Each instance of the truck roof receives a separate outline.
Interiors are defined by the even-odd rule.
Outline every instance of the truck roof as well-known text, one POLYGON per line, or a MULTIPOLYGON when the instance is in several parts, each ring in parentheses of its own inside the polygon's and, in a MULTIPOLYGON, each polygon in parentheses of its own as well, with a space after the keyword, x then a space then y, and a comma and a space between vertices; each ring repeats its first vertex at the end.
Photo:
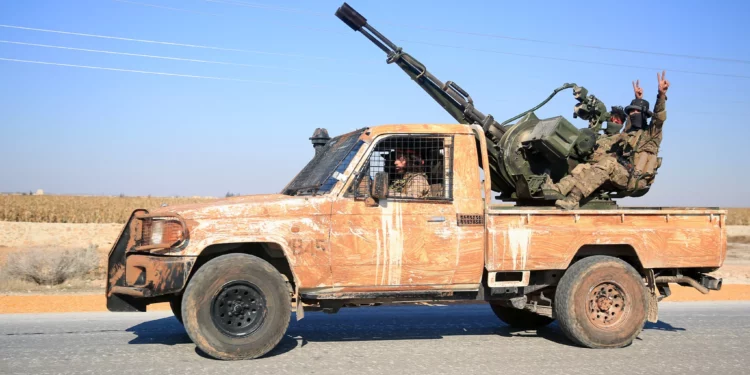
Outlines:
POLYGON ((455 133, 471 134, 472 130, 469 125, 461 124, 440 124, 416 123, 414 124, 389 124, 373 126, 369 127, 370 136, 374 137, 381 134, 392 133, 406 133, 410 134, 415 133, 428 133, 432 134, 436 133, 457 134, 455 133))

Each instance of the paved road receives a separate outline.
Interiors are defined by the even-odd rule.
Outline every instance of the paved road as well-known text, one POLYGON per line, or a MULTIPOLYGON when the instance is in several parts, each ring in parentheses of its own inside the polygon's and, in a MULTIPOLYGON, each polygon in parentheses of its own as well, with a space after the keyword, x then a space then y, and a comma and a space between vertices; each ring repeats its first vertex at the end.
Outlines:
POLYGON ((659 324, 649 324, 636 342, 628 348, 612 350, 591 350, 571 346, 556 325, 536 331, 515 331, 501 324, 486 305, 382 307, 377 308, 343 309, 337 316, 311 312, 300 322, 293 321, 285 337, 277 348, 264 358, 252 361, 224 362, 207 358, 195 348, 179 323, 165 312, 141 313, 96 313, 0 315, 0 374, 94 373, 139 374, 190 374, 194 373, 267 374, 423 374, 525 373, 584 374, 750 374, 750 302, 720 303, 663 303, 659 324))

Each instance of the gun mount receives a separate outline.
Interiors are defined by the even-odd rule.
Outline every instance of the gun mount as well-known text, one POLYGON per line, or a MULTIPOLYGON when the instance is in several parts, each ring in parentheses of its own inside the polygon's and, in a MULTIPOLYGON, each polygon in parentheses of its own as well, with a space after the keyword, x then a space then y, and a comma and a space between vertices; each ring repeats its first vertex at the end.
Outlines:
POLYGON ((397 65, 455 119, 462 124, 479 124, 485 132, 490 171, 484 171, 491 176, 492 190, 500 193, 499 199, 511 201, 521 201, 526 204, 543 205, 554 203, 554 197, 544 197, 541 187, 548 175, 556 182, 569 173, 579 162, 584 160, 593 150, 602 122, 609 117, 604 104, 582 87, 569 83, 558 88, 544 101, 535 107, 501 123, 497 122, 492 115, 486 115, 475 108, 473 100, 467 92, 454 82, 448 80, 444 83, 428 71, 423 64, 397 46, 368 23, 366 19, 345 2, 334 14, 355 31, 359 32, 387 54, 387 63, 397 65), (538 119, 533 112, 545 104, 559 92, 570 88, 574 89, 574 97, 578 100, 573 115, 589 121, 589 129, 578 129, 561 116, 545 119, 538 119), (516 124, 508 123, 520 119, 516 124))

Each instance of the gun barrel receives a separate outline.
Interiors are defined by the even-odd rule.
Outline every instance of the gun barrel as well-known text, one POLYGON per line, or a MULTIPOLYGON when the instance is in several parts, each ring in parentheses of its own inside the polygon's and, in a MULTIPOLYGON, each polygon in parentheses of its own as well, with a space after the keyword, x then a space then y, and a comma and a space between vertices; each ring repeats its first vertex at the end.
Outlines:
POLYGON ((401 48, 397 46, 373 27, 367 23, 367 19, 346 3, 337 9, 335 15, 355 31, 358 31, 387 54, 387 62, 396 64, 405 72, 452 116, 460 123, 469 124, 478 124, 482 126, 487 136, 496 141, 505 133, 506 129, 502 126, 490 115, 486 115, 474 108, 473 102, 468 93, 455 83, 451 81, 444 83, 429 72, 423 64, 408 54, 403 52, 401 48))

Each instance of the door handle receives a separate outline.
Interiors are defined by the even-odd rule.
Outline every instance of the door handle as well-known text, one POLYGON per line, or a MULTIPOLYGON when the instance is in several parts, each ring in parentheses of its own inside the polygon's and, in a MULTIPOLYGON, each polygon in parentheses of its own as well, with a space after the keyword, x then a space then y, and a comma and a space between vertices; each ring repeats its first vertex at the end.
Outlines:
POLYGON ((427 219, 428 222, 445 222, 445 217, 443 216, 434 216, 427 219))

